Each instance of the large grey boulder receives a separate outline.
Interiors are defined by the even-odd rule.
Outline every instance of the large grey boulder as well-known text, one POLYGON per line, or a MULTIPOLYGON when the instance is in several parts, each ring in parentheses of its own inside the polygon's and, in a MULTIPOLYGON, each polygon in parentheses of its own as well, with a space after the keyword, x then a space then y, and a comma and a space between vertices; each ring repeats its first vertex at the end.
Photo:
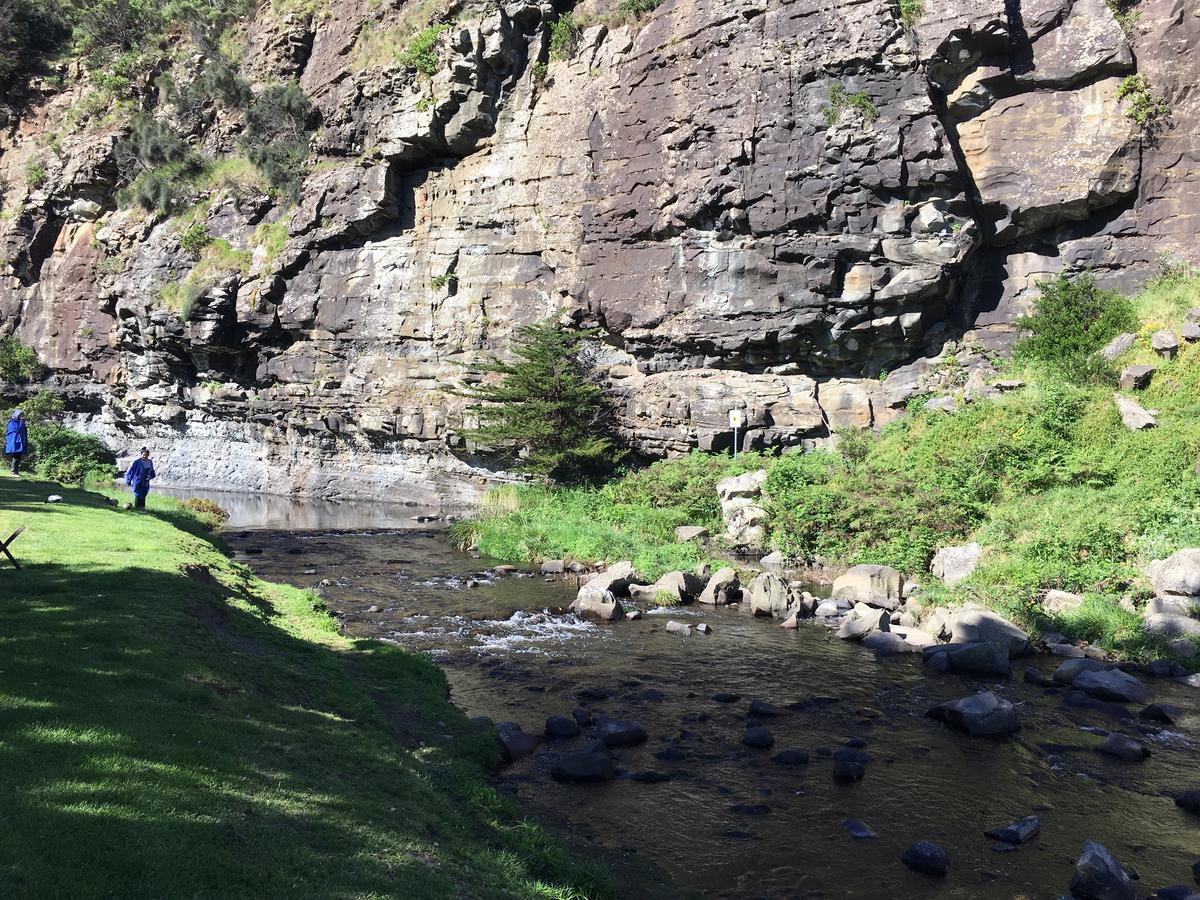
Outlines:
POLYGON ((902 653, 913 653, 920 652, 921 648, 908 642, 896 632, 886 631, 873 631, 862 638, 862 646, 875 652, 882 656, 889 656, 902 653))
POLYGON ((1007 677, 1011 672, 1008 649, 1006 645, 995 642, 979 642, 967 644, 948 644, 927 646, 922 651, 925 664, 935 671, 1007 677))
POLYGON ((588 584, 581 588, 575 599, 569 607, 569 611, 573 612, 581 617, 603 621, 615 621, 624 617, 625 611, 620 601, 616 599, 610 591, 588 584))
POLYGON ((740 595, 740 583, 736 571, 730 567, 725 567, 720 569, 711 576, 698 598, 698 602, 703 604, 722 605, 729 603, 740 595))
POLYGON ((1189 548, 1178 551, 1165 559, 1152 562, 1147 566, 1146 573, 1158 595, 1168 595, 1200 598, 1200 549, 1189 548))
POLYGON ((1119 388, 1126 391, 1144 389, 1148 387, 1156 370, 1156 366, 1146 365, 1132 365, 1124 368, 1121 373, 1118 384, 1119 388))
POLYGON ((708 536, 709 532, 708 528, 701 526, 679 526, 675 528, 674 535, 677 542, 685 543, 702 540, 708 536))
POLYGON ((954 614, 950 624, 951 642, 966 644, 970 643, 993 642, 1007 647, 1010 658, 1028 653, 1031 647, 1028 635, 1017 626, 998 615, 985 609, 965 607, 954 614))
POLYGON ((855 565, 834 581, 832 588, 832 597, 836 600, 847 600, 853 603, 863 603, 890 610, 896 609, 901 604, 902 578, 897 570, 889 566, 869 564, 855 565))
POLYGON ((860 640, 873 632, 890 630, 890 619, 888 611, 859 603, 844 618, 837 632, 837 636, 845 640, 860 640))
POLYGON ((1151 691, 1133 676, 1119 669, 1106 669, 1098 671, 1084 671, 1073 680, 1073 686, 1098 699, 1126 703, 1144 703, 1149 699, 1151 691))
POLYGON ((1053 674, 1053 679, 1056 683, 1069 685, 1074 683, 1077 678, 1086 672, 1097 671, 1103 671, 1105 668, 1104 664, 1096 660, 1081 657, 1079 658, 1069 659, 1060 665, 1053 674))
POLYGON ((1080 595, 1059 590, 1049 590, 1043 600, 1043 607, 1047 612, 1055 614, 1069 613, 1078 609, 1084 604, 1084 598, 1080 595))
POLYGON ((937 551, 932 561, 931 570, 933 575, 950 587, 963 581, 977 568, 982 552, 982 547, 976 541, 965 545, 946 547, 937 551))
POLYGON ((1138 402, 1114 393, 1114 398, 1123 424, 1131 431, 1145 430, 1157 426, 1157 421, 1154 415, 1147 411, 1138 402))
POLYGON ((745 592, 749 599, 751 614, 758 616, 767 616, 779 619, 786 618, 793 605, 793 597, 787 583, 774 573, 764 572, 756 576, 748 586, 745 592))
POLYGON ((1175 638, 1185 638, 1200 637, 1200 620, 1187 616, 1169 614, 1147 615, 1143 622, 1143 630, 1147 635, 1175 638))
POLYGON ((1179 343, 1175 336, 1170 330, 1162 329, 1154 333, 1151 337, 1151 348, 1160 356, 1167 359, 1172 359, 1178 353, 1179 347, 1179 343))
POLYGON ((934 706, 928 711, 927 715, 963 731, 972 736, 997 736, 1019 731, 1020 724, 1015 707, 1008 701, 989 691, 934 706))
POLYGON ((1135 333, 1123 333, 1113 338, 1100 352, 1101 356, 1107 361, 1111 362, 1115 360, 1133 347, 1136 342, 1138 335, 1135 333))
POLYGON ((762 488, 766 480, 767 474, 764 468, 721 480, 716 487, 726 528, 726 536, 730 543, 740 546, 757 546, 762 544, 767 513, 761 504, 762 488))
POLYGON ((634 585, 629 588, 630 595, 636 599, 653 603, 661 603, 677 604, 687 602, 699 596, 706 585, 703 579, 694 574, 680 571, 664 573, 655 583, 648 585, 634 585))
POLYGON ((622 596, 627 594, 630 587, 638 581, 634 567, 630 561, 618 561, 607 567, 605 571, 594 574, 586 581, 581 590, 588 589, 600 592, 609 591, 615 596, 622 596))
POLYGON ((1076 868, 1070 884, 1071 895, 1081 900, 1135 900, 1135 893, 1130 877, 1124 868, 1103 845, 1089 840, 1084 845, 1076 864, 1076 868))
POLYGON ((611 780, 616 775, 616 760, 602 741, 596 740, 591 742, 578 752, 561 755, 551 767, 551 775, 556 781, 572 783, 587 783, 611 780))

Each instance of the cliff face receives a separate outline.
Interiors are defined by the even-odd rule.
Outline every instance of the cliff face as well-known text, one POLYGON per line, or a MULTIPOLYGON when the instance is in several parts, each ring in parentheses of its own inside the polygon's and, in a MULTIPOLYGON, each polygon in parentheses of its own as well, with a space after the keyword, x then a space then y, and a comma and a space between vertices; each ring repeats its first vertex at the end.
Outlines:
MULTIPOLYGON (((370 52, 415 10, 375 0, 329 0, 328 9, 284 14, 269 3, 232 35, 239 71, 256 86, 294 78, 315 106, 309 170, 294 206, 245 179, 206 184, 192 218, 229 246, 224 258, 196 256, 181 244, 185 222, 118 205, 117 189, 127 178, 115 149, 129 124, 121 115, 67 118, 89 92, 89 77, 76 65, 63 70, 65 85, 8 114, 0 145, 0 258, 8 265, 0 295, 0 328, 35 346, 76 409, 78 423, 123 449, 149 442, 163 470, 179 482, 330 495, 423 499, 430 491, 472 492, 490 473, 459 439, 460 401, 444 392, 480 354, 502 350, 515 326, 559 313, 606 335, 600 358, 620 399, 619 427, 644 454, 729 446, 728 409, 747 407, 746 446, 814 442, 841 428, 884 423, 927 383, 964 378, 1008 347, 1035 280, 1058 271, 1093 270, 1101 280, 1129 289, 1152 272, 1160 253, 1200 263, 1194 239, 1200 207, 1200 11, 1188 0, 1143 0, 1122 27, 1103 0, 951 0, 927 6, 909 29, 891 0, 670 0, 631 25, 585 3, 574 15, 590 21, 567 58, 549 58, 550 5, 464 5, 437 41, 438 70, 429 79, 370 52), (1127 77, 1137 72, 1170 113, 1147 130, 1134 121, 1127 77), (168 285, 191 284, 196 299, 185 318, 162 299, 168 285)), ((232 154, 243 123, 237 111, 211 104, 188 138, 213 159, 232 154)), ((178 82, 195 76, 195 55, 180 54, 171 71, 178 82)), ((178 124, 146 85, 141 102, 163 121, 178 124)))

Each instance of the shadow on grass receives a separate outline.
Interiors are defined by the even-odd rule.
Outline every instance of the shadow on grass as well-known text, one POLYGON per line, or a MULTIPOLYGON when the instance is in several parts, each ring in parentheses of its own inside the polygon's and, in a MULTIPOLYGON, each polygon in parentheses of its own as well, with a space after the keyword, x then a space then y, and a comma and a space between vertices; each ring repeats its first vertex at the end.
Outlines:
POLYGON ((349 653, 319 641, 331 626, 302 593, 284 589, 271 601, 281 607, 280 618, 267 620, 254 605, 272 604, 240 585, 222 599, 216 586, 178 575, 140 568, 81 569, 41 563, 0 578, 0 896, 325 897, 339 896, 472 897, 585 896, 607 890, 587 867, 571 871, 570 861, 525 828, 481 780, 477 763, 495 751, 448 702, 444 677, 430 662, 399 649, 363 640, 349 653), (418 757, 396 741, 395 724, 402 724, 404 743, 423 746, 418 757), (388 716, 381 715, 378 697, 388 698, 388 716))

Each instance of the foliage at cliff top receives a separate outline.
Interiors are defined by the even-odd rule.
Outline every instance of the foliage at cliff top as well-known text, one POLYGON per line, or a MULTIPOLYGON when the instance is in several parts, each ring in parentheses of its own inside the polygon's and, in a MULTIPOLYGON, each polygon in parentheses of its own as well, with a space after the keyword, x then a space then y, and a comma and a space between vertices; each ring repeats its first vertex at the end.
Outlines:
POLYGON ((557 322, 546 321, 518 327, 511 347, 512 361, 492 358, 475 367, 485 380, 458 392, 473 401, 472 413, 479 418, 478 426, 467 431, 468 438, 485 446, 510 453, 515 463, 529 471, 561 480, 577 481, 603 471, 616 454, 608 434, 609 409, 598 379, 586 357, 591 333, 572 330, 557 322))
MULTIPOLYGON (((704 525, 716 536, 724 531, 716 498, 715 481, 732 474, 761 466, 767 470, 766 501, 770 544, 799 561, 835 566, 866 562, 891 564, 927 583, 927 602, 983 601, 1035 629, 1051 626, 1126 654, 1148 653, 1139 617, 1119 602, 1140 603, 1148 590, 1140 576, 1144 564, 1186 546, 1200 546, 1200 344, 1185 344, 1173 361, 1158 358, 1149 347, 1149 333, 1165 324, 1181 322, 1188 307, 1200 306, 1200 277, 1177 271, 1156 282, 1132 302, 1143 325, 1135 346, 1118 363, 1153 362, 1158 368, 1149 387, 1137 398, 1158 413, 1158 428, 1133 433, 1122 425, 1105 371, 1080 379, 1075 346, 1060 335, 1033 347, 1050 346, 1054 352, 1030 352, 1028 348, 1002 374, 1026 381, 1023 390, 963 405, 953 413, 918 409, 875 434, 861 432, 843 434, 836 449, 778 456, 743 454, 735 460, 702 454, 664 461, 595 489, 508 490, 474 522, 460 525, 458 539, 477 543, 482 552, 505 558, 631 559, 651 579, 667 569, 694 566, 704 550, 692 544, 677 544, 672 536, 675 525, 704 525), (988 549, 981 567, 954 589, 934 587, 928 574, 932 554, 940 547, 977 539, 988 549), (1052 587, 1084 594, 1088 601, 1079 613, 1052 619, 1041 610, 1040 596, 1052 587)), ((1049 283, 1033 319, 1043 315, 1041 338, 1049 338, 1060 325, 1081 331, 1083 345, 1093 346, 1110 328, 1097 326, 1116 306, 1121 325, 1126 307, 1109 297, 1087 297, 1087 283, 1049 283), (1058 315, 1060 303, 1093 304, 1093 316, 1070 321, 1058 315)))
POLYGON ((570 859, 543 831, 523 821, 483 779, 481 765, 493 762, 498 746, 448 702, 444 677, 428 659, 385 644, 343 638, 313 594, 261 582, 222 555, 191 511, 152 494, 147 513, 121 512, 98 494, 28 480, 0 479, 0 532, 27 526, 14 548, 24 569, 0 568, 0 730, 0 894, 10 899, 53 897, 384 897, 574 898, 606 896, 611 890, 594 868, 570 859), (48 507, 43 498, 54 491, 65 501, 48 507))

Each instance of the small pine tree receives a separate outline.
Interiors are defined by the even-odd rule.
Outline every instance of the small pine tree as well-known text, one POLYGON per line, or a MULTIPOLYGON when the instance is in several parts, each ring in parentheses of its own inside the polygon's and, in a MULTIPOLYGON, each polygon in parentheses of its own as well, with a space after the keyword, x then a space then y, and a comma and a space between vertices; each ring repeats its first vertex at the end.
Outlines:
POLYGON ((567 330, 559 323, 549 320, 519 327, 512 347, 513 361, 505 362, 494 358, 478 367, 486 375, 498 375, 500 380, 460 390, 459 394, 477 402, 472 408, 479 418, 479 427, 467 433, 468 438, 486 446, 520 453, 522 467, 556 479, 574 481, 593 475, 612 465, 618 455, 608 434, 609 404, 592 368, 583 357, 584 345, 593 332, 567 330))

